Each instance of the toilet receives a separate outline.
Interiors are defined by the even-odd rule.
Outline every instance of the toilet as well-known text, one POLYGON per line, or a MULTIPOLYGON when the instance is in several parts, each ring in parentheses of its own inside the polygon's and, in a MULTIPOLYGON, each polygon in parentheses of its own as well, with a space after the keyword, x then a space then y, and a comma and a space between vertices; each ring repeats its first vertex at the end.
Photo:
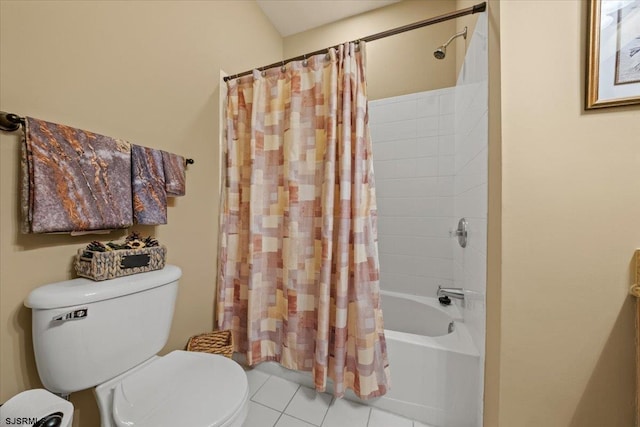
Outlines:
POLYGON ((69 402, 43 389, 30 389, 22 392, 14 396, 0 406, 0 426, 21 425, 48 427, 72 427, 74 406, 69 402))
POLYGON ((167 265, 165 269, 98 282, 81 278, 45 285, 32 291, 24 302, 31 309, 34 351, 40 379, 47 390, 62 395, 94 387, 103 427, 187 426, 192 427, 241 427, 248 412, 248 381, 243 368, 231 359, 218 355, 176 350, 164 356, 157 355, 167 342, 172 320, 181 270, 177 266, 167 265))

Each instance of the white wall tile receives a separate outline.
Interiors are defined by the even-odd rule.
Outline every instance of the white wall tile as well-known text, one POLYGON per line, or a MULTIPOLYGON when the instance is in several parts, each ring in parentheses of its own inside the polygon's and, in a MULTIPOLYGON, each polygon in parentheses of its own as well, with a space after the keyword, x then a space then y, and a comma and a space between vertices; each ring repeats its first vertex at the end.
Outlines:
POLYGON ((423 165, 422 159, 409 158, 407 159, 401 159, 395 160, 395 172, 394 177, 399 178, 410 178, 414 177, 419 176, 419 168, 418 164, 423 165))
POLYGON ((378 101, 373 101, 369 103, 369 123, 378 124, 400 121, 409 119, 413 119, 417 117, 416 104, 416 99, 409 99, 391 103, 386 103, 378 101))
MULTIPOLYGON (((453 264, 455 285, 468 290, 464 307, 462 311, 466 325, 481 356, 480 367, 484 366, 486 271, 487 216, 488 136, 488 90, 487 45, 486 41, 487 29, 486 14, 482 14, 478 19, 455 90, 454 124, 455 128, 455 149, 454 210, 455 216, 467 218, 469 226, 467 247, 463 249, 454 244, 453 253, 454 259, 453 264)), ((477 379, 478 419, 477 427, 481 425, 483 376, 482 367, 477 379)))
POLYGON ((487 218, 487 184, 481 184, 481 185, 474 187, 455 197, 455 208, 456 214, 463 215, 460 217, 473 218, 487 218))
POLYGON ((438 176, 453 176, 455 172, 455 156, 440 156, 438 159, 438 176))
MULTIPOLYGON (((438 196, 440 193, 440 183, 438 177, 421 177, 419 178, 410 178, 382 179, 376 180, 376 193, 378 198, 415 197, 419 196, 428 197, 438 196)), ((453 190, 450 194, 453 194, 453 190)))
POLYGON ((424 157, 416 159, 416 176, 424 177, 431 176, 438 176, 438 157, 424 157))
MULTIPOLYGON (((480 351, 484 350, 484 334, 486 275, 488 140, 486 15, 479 16, 456 87, 370 102, 370 119, 374 151, 374 162, 379 210, 378 225, 382 289, 432 296, 439 285, 463 287, 472 291, 463 312, 469 330, 480 351), (469 221, 469 245, 463 250, 449 234, 462 216, 469 221)), ((482 375, 480 376, 478 396, 481 404, 482 375)), ((378 420, 378 414, 372 413, 373 427, 378 420)))
POLYGON ((376 193, 378 205, 378 229, 381 270, 381 285, 383 289, 433 296, 438 284, 451 285, 453 276, 453 253, 452 240, 448 232, 451 227, 454 204, 455 181, 453 177, 455 163, 454 108, 456 93, 454 87, 420 93, 410 98, 398 97, 370 102, 370 123, 372 132, 374 167, 376 178, 376 193), (416 138, 411 137, 415 126, 416 138))
POLYGON ((400 219, 395 217, 379 216, 378 221, 378 234, 383 235, 387 234, 392 235, 419 236, 424 237, 438 237, 442 238, 449 237, 449 229, 452 228, 452 219, 445 218, 425 217, 409 217, 400 219))
POLYGON ((394 178, 396 167, 394 161, 390 160, 385 161, 381 160, 377 161, 374 158, 374 175, 376 180, 391 178, 394 178))
POLYGON ((455 177, 454 192, 453 194, 458 195, 476 186, 487 183, 488 175, 488 150, 486 147, 472 159, 464 165, 460 166, 456 164, 456 172, 455 177))
POLYGON ((415 158, 416 144, 416 139, 406 139, 408 140, 403 140, 383 142, 374 143, 372 149, 374 162, 378 160, 393 160, 411 158, 415 158))
POLYGON ((439 116, 431 116, 427 117, 422 117, 417 120, 416 125, 416 137, 420 138, 433 136, 437 136, 439 133, 439 116))
POLYGON ((448 196, 455 195, 454 191, 455 187, 455 180, 454 176, 437 176, 437 195, 444 197, 448 196))
POLYGON ((438 135, 449 135, 454 134, 454 114, 445 114, 439 116, 438 135))
POLYGON ((394 141, 417 137, 418 127, 420 126, 417 119, 399 121, 377 124, 370 123, 370 132, 372 140, 377 142, 390 141, 394 141))
POLYGON ((430 137, 425 137, 419 138, 414 141, 413 148, 412 156, 417 157, 431 157, 438 156, 439 152, 439 139, 435 136, 430 137))
POLYGON ((454 258, 449 238, 420 237, 395 235, 379 235, 379 253, 383 254, 415 255, 435 258, 450 259, 454 258))
POLYGON ((455 135, 439 135, 438 138, 438 151, 439 155, 455 155, 455 135))
POLYGON ((430 95, 423 92, 417 100, 417 117, 434 116, 439 115, 440 108, 439 104, 440 100, 440 95, 430 95))
POLYGON ((455 110, 455 89, 445 93, 443 93, 439 96, 440 106, 439 114, 442 115, 453 114, 455 110))

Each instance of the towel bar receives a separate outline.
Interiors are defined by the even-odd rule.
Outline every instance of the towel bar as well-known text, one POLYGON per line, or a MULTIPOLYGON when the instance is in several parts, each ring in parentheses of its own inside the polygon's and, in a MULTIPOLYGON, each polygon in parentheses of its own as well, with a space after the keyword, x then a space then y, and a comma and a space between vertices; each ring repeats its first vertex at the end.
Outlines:
MULTIPOLYGON (((0 130, 8 132, 13 132, 18 130, 25 125, 25 118, 15 114, 2 111, 0 111, 0 130)), ((194 159, 188 157, 185 161, 187 165, 195 163, 194 159)))
POLYGON ((24 119, 19 116, 15 114, 10 113, 0 112, 0 130, 11 132, 18 130, 24 123, 24 119))

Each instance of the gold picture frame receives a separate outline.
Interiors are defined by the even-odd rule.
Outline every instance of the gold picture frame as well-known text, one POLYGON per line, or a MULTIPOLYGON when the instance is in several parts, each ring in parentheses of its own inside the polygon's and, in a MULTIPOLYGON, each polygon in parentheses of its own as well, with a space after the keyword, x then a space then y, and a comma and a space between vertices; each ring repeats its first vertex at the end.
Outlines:
POLYGON ((588 43, 585 109, 593 109, 605 107, 640 104, 640 0, 617 1, 613 0, 589 0, 588 43))

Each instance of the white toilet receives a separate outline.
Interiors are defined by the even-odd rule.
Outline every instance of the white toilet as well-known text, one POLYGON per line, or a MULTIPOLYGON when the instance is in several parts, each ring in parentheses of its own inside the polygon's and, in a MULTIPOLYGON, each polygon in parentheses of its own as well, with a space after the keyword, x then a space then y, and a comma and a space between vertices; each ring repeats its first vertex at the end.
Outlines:
POLYGON ((73 419, 73 405, 69 402, 43 389, 30 389, 22 392, 14 396, 0 406, 0 426, 4 427, 14 425, 53 427, 71 427, 73 419))
POLYGON ((93 387, 99 405, 103 427, 135 426, 241 427, 248 412, 248 381, 243 369, 233 360, 218 355, 181 351, 174 351, 163 357, 155 355, 166 345, 172 320, 181 270, 168 264, 164 269, 100 282, 83 279, 77 279, 45 285, 32 291, 24 303, 32 309, 34 350, 40 379, 48 390, 63 395, 93 387))

